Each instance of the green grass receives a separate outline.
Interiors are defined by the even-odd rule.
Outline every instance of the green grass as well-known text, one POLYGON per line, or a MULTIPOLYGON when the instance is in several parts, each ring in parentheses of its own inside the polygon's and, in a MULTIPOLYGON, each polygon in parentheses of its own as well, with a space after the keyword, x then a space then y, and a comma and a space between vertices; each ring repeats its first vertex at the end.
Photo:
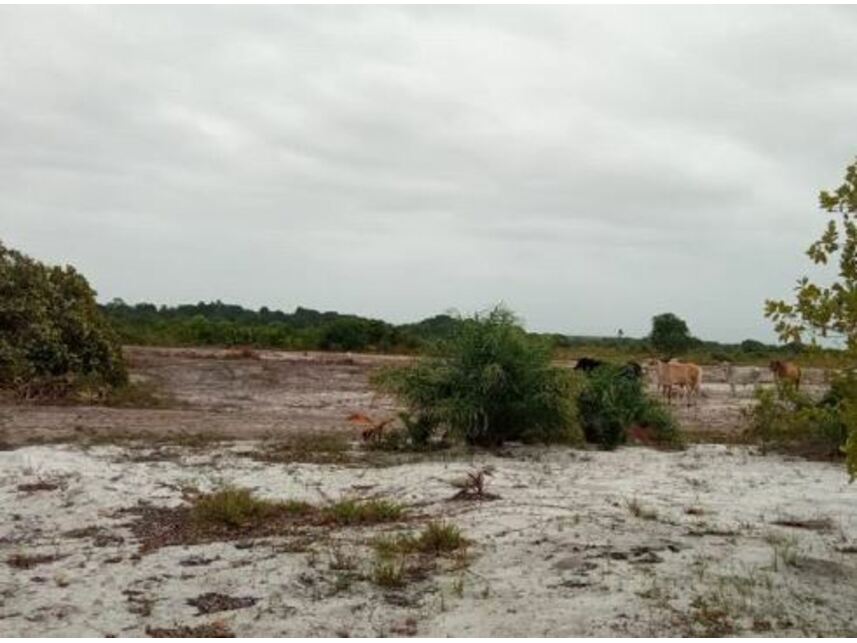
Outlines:
POLYGON ((404 561, 395 561, 384 559, 376 560, 373 570, 372 579, 376 585, 387 588, 396 588, 404 586, 405 583, 406 569, 404 561))
POLYGON ((362 501, 353 499, 346 499, 335 503, 324 509, 324 515, 330 521, 340 525, 362 525, 396 521, 403 517, 405 513, 405 509, 403 505, 388 500, 374 499, 362 501))
POLYGON ((459 528, 453 524, 441 522, 431 522, 416 536, 409 534, 400 534, 393 536, 384 536, 376 538, 372 545, 379 556, 388 558, 398 555, 405 555, 419 553, 438 556, 460 550, 466 547, 468 543, 459 528))
POLYGON ((466 541, 458 527, 452 524, 437 522, 433 522, 428 524, 418 538, 420 552, 438 555, 444 553, 455 551, 462 548, 466 545, 466 541))
POLYGON ((233 487, 226 487, 213 493, 202 496, 196 500, 192 508, 192 518, 197 524, 212 525, 223 525, 231 527, 237 527, 248 524, 258 523, 283 508, 284 504, 253 497, 251 490, 233 487))

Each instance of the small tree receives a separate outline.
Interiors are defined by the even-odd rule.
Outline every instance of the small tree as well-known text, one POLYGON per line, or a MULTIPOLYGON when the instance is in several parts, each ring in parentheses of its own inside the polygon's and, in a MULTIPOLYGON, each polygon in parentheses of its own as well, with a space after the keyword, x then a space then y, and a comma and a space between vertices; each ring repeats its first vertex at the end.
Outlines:
POLYGON ((815 265, 824 265, 836 261, 838 265, 837 277, 829 286, 821 286, 813 283, 805 276, 799 279, 795 289, 796 295, 794 303, 769 299, 765 303, 765 315, 773 321, 782 342, 803 342, 807 337, 814 346, 820 338, 842 339, 848 351, 857 356, 857 161, 847 168, 844 183, 832 192, 822 191, 819 198, 821 209, 836 216, 830 219, 821 237, 809 246, 806 253, 815 265))
POLYGON ((115 335, 96 304, 93 291, 84 277, 71 267, 47 266, 0 244, 0 387, 17 388, 38 382, 61 378, 68 381, 83 377, 97 384, 116 386, 126 382, 127 376, 119 345, 115 335))
POLYGON ((413 365, 384 371, 374 379, 377 386, 395 395, 404 403, 415 422, 420 422, 424 427, 443 428, 472 444, 493 445, 509 440, 553 442, 580 440, 570 373, 551 364, 551 348, 547 342, 527 335, 510 311, 497 306, 485 315, 478 315, 457 325, 450 340, 439 345, 436 354, 413 365))
MULTIPOLYGON (((805 276, 799 279, 795 288, 795 300, 791 304, 781 300, 766 300, 765 305, 765 316, 772 320, 781 341, 801 344, 808 338, 811 345, 818 346, 819 339, 830 338, 842 341, 848 354, 857 358, 857 160, 846 168, 844 183, 832 191, 822 191, 818 199, 822 210, 833 215, 820 238, 810 245, 805 253, 815 265, 825 265, 836 262, 838 268, 836 276, 828 286, 815 284, 805 276)), ((833 393, 839 390, 839 398, 834 406, 838 423, 845 428, 848 437, 845 447, 848 469, 853 479, 857 474, 857 402, 841 392, 853 390, 854 382, 852 373, 840 377, 834 382, 833 393)))
POLYGON ((690 348, 694 341, 684 320, 671 313, 663 313, 652 318, 652 328, 649 339, 652 345, 657 351, 671 355, 677 355, 685 352, 690 348))

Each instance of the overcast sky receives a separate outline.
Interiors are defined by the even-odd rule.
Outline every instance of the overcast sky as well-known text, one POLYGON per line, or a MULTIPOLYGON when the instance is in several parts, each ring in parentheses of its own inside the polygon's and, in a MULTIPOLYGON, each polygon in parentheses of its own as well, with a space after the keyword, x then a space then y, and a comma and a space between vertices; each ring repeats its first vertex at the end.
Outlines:
POLYGON ((785 296, 808 265, 802 252, 824 225, 816 193, 841 182, 845 166, 857 157, 857 7, 488 8, 152 7, 18 8, 0 6, 0 240, 44 261, 75 264, 89 279, 101 298, 172 303, 217 299, 255 307, 337 309, 399 322, 414 320, 453 308, 467 313, 503 300, 524 318, 529 328, 577 334, 646 334, 653 315, 670 310, 685 318, 696 336, 719 340, 774 339, 761 308, 766 297, 785 296))

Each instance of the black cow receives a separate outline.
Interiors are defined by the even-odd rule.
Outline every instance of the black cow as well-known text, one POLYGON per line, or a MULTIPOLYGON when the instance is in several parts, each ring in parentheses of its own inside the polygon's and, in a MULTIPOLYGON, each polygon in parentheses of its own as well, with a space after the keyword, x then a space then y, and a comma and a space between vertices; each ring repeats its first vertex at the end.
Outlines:
POLYGON ((590 373, 599 367, 605 365, 605 362, 600 360, 587 357, 583 357, 578 359, 574 368, 575 371, 581 371, 588 374, 590 373))

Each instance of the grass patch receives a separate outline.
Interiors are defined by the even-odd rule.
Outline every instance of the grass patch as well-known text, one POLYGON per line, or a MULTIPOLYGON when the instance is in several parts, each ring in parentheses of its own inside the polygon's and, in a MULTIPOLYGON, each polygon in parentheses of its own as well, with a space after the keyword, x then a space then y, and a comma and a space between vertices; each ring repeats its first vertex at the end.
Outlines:
POLYGON ((373 546, 377 554, 383 558, 387 558, 398 555, 405 555, 419 553, 437 556, 460 550, 466 547, 468 543, 459 528, 453 524, 441 522, 430 522, 419 535, 403 534, 376 538, 373 542, 373 546))
POLYGON ((157 638, 235 638, 235 635, 223 621, 214 621, 214 622, 193 626, 184 625, 171 628, 155 628, 147 626, 145 632, 148 637, 157 638))
POLYGON ((58 554, 24 554, 18 553, 8 557, 6 561, 8 566, 18 569, 30 569, 39 565, 54 562, 64 557, 58 554))
POLYGON ((466 546, 466 542, 459 528, 453 524, 437 522, 432 522, 427 525, 417 540, 419 546, 419 550, 423 553, 438 555, 458 550, 466 546))
POLYGON ((255 497, 250 490, 236 487, 225 487, 212 493, 191 497, 186 505, 169 508, 142 504, 120 512, 134 515, 138 518, 128 525, 141 543, 141 552, 147 552, 168 546, 269 537, 296 536, 301 543, 318 536, 319 530, 341 527, 376 524, 398 520, 405 515, 405 508, 398 503, 380 499, 361 500, 351 499, 321 507, 297 500, 268 500, 255 497))
POLYGON ((324 514, 330 521, 340 525, 362 525, 396 521, 403 517, 405 510, 402 505, 391 501, 380 499, 374 499, 363 501, 351 499, 344 499, 324 509, 324 514))
POLYGON ((113 388, 106 392, 102 401, 105 406, 123 408, 171 408, 180 406, 177 400, 171 395, 164 391, 162 387, 154 382, 148 381, 129 382, 119 387, 113 388))
POLYGON ((271 516, 279 510, 287 508, 284 503, 278 503, 254 497, 249 489, 245 489, 228 487, 211 494, 202 496, 198 499, 193 507, 191 514, 192 519, 199 524, 206 525, 214 524, 235 527, 259 522, 271 516))
POLYGON ((399 534, 392 536, 382 536, 375 539, 372 544, 376 554, 376 561, 373 569, 372 578, 377 585, 384 587, 401 587, 409 579, 424 579, 436 565, 440 557, 460 553, 454 568, 460 569, 468 563, 465 553, 468 543, 457 526, 448 523, 433 521, 426 525, 419 534, 399 534))
POLYGON ((394 561, 387 559, 380 559, 375 562, 373 570, 372 577, 373 582, 380 587, 391 588, 398 588, 404 586, 406 577, 406 564, 404 560, 394 561))
POLYGON ((30 483, 21 483, 16 486, 17 491, 25 493, 32 493, 40 491, 51 491, 59 489, 63 486, 60 482, 56 482, 45 480, 40 480, 30 483))
POLYGON ((259 461, 281 463, 293 463, 344 464, 353 462, 356 458, 352 452, 352 444, 348 435, 342 433, 326 432, 304 432, 295 433, 274 439, 264 445, 259 450, 249 453, 252 458, 259 461))

